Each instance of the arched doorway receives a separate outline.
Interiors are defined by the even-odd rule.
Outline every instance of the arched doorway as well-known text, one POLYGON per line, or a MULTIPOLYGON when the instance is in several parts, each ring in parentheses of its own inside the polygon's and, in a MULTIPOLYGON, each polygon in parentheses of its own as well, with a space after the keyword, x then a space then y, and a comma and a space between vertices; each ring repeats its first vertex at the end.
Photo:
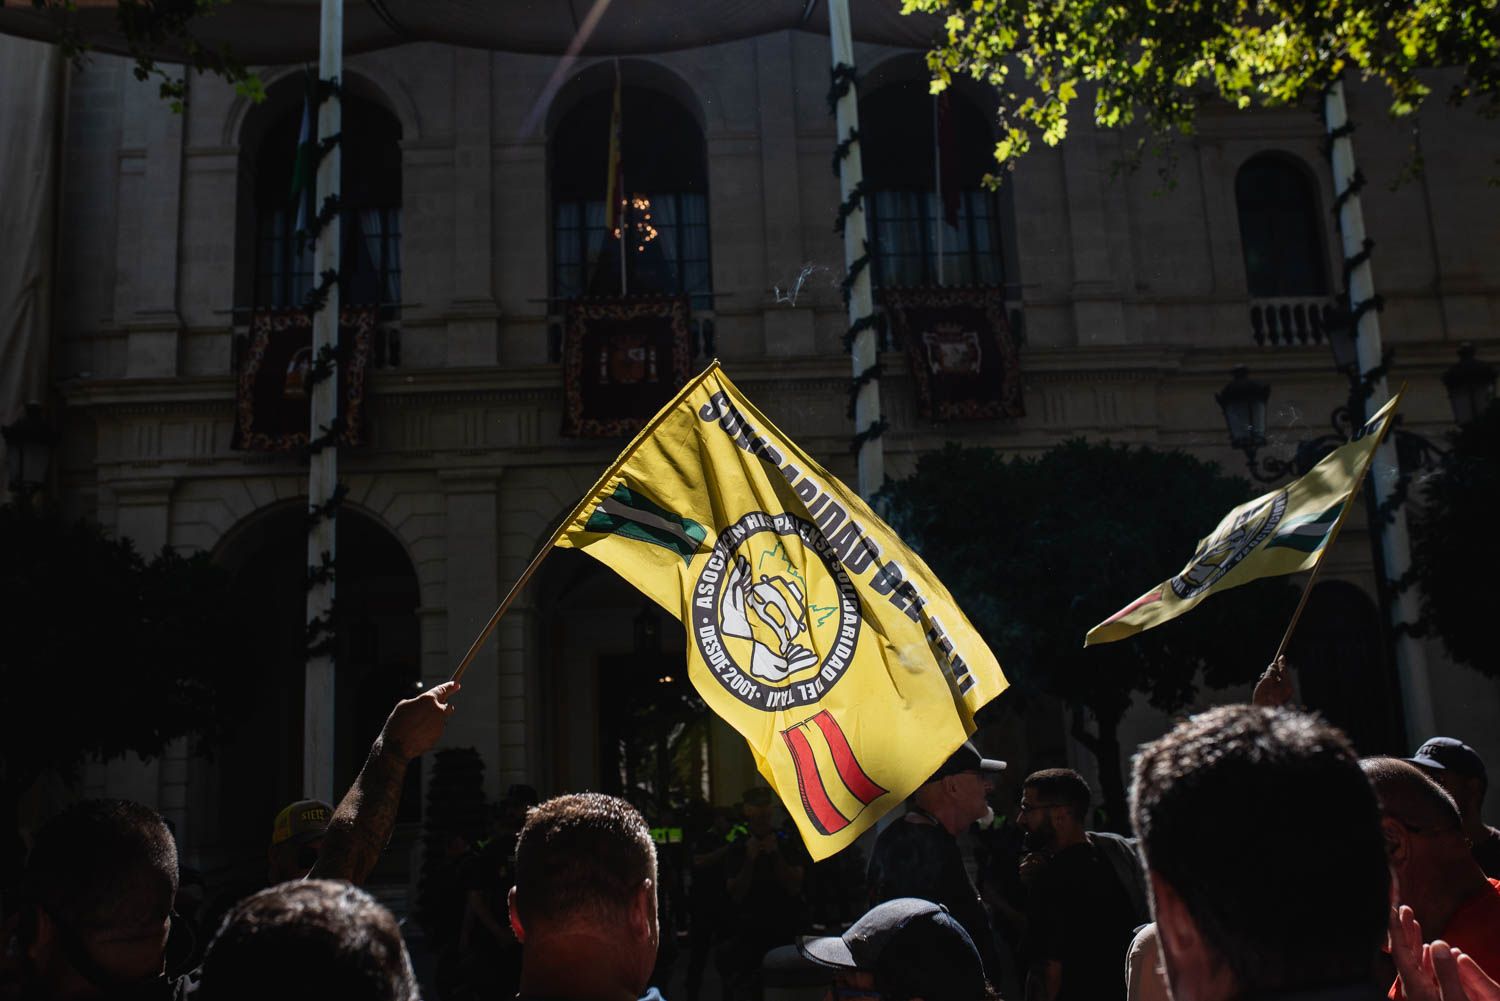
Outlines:
POLYGON ((1405 753, 1396 682, 1387 654, 1380 614, 1374 602, 1358 587, 1348 582, 1333 580, 1316 584, 1287 650, 1287 658, 1297 673, 1302 703, 1343 729, 1361 755, 1405 753))
MULTIPOLYGON (((259 674, 256 696, 218 753, 208 776, 210 808, 218 823, 212 854, 220 870, 215 881, 227 886, 253 886, 264 879, 270 827, 277 810, 302 796, 302 765, 307 554, 304 504, 297 503, 262 512, 228 536, 215 555, 234 575, 233 598, 258 627, 252 634, 232 639, 248 647, 259 674)), ((415 571, 400 542, 373 519, 346 506, 339 514, 336 569, 338 645, 336 653, 335 774, 338 789, 346 789, 362 765, 370 745, 396 700, 411 695, 420 682, 419 590, 415 571)), ((421 816, 421 779, 419 769, 409 771, 397 822, 413 837, 421 816)), ((406 857, 400 850, 387 853, 386 865, 404 869, 406 857)))

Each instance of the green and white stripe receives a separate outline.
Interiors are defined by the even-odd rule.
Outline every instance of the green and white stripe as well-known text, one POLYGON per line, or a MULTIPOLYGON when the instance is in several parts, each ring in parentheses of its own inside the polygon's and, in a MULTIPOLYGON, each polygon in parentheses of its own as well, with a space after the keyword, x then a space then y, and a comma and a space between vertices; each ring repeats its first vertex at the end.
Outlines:
POLYGON ((1330 531, 1337 520, 1346 502, 1342 500, 1320 514, 1307 515, 1286 520, 1265 544, 1264 548, 1289 548, 1306 553, 1317 552, 1326 542, 1330 531))
POLYGON ((702 547, 708 534, 704 526, 692 520, 678 516, 621 483, 610 495, 601 500, 583 527, 586 532, 617 535, 669 549, 688 562, 702 547))

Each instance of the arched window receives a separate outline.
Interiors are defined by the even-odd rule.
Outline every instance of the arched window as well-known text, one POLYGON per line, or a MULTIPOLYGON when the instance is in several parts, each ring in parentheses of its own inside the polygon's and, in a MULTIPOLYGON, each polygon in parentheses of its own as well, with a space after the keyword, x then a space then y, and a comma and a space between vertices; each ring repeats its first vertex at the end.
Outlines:
POLYGON ((873 255, 872 281, 878 286, 1001 285, 1005 280, 999 198, 981 185, 982 178, 992 164, 993 132, 984 114, 957 92, 936 100, 929 92, 925 78, 888 84, 861 100, 859 113, 869 238, 873 255), (945 200, 936 189, 941 157, 945 200))
POLYGON ((553 133, 550 150, 553 209, 553 293, 558 299, 622 293, 620 250, 625 250, 624 290, 630 294, 688 294, 695 310, 712 307, 705 143, 697 122, 680 104, 656 90, 626 85, 621 92, 621 175, 632 204, 623 240, 605 230, 605 200, 608 181, 610 135, 614 93, 610 87, 587 96, 565 114, 553 133))
MULTIPOLYGON (((342 112, 341 234, 344 280, 340 293, 343 305, 385 305, 399 303, 401 264, 401 127, 395 117, 378 104, 345 94, 342 112)), ((253 294, 256 309, 285 308, 300 305, 315 282, 312 248, 296 238, 299 204, 292 191, 299 137, 304 111, 300 102, 283 113, 267 130, 256 157, 255 194, 256 255, 253 294)), ((318 207, 308 195, 305 210, 308 221, 316 215, 318 207)))
POLYGON ((1322 228, 1313 178, 1301 164, 1286 155, 1266 153, 1254 156, 1241 167, 1236 177, 1235 190, 1249 296, 1273 298, 1325 296, 1330 292, 1321 234, 1322 228))

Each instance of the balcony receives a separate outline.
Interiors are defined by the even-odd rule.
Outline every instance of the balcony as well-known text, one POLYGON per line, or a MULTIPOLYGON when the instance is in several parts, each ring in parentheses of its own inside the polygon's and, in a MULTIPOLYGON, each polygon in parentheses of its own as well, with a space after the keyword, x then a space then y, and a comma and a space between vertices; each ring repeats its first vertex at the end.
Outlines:
POLYGON ((1334 301, 1326 297, 1267 298, 1253 298, 1250 303, 1250 322, 1255 342, 1261 346, 1293 346, 1326 343, 1329 329, 1337 324, 1340 312, 1334 301))

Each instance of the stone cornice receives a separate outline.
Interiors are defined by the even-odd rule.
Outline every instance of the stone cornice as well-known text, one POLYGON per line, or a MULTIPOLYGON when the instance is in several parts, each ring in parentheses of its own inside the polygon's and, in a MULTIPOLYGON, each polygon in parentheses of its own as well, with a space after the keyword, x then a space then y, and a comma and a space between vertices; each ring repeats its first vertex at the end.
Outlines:
MULTIPOLYGON (((1292 347, 1123 345, 1098 348, 1028 347, 1021 353, 1022 375, 1028 385, 1148 382, 1174 376, 1196 379, 1220 379, 1236 364, 1248 364, 1262 377, 1334 379, 1326 347, 1311 344, 1292 347)), ((558 403, 563 385, 560 365, 455 369, 384 369, 369 373, 369 400, 375 412, 481 404, 532 406, 558 403)), ((233 415, 235 379, 229 375, 139 379, 68 379, 58 385, 67 406, 86 410, 99 417, 206 417, 223 420, 233 415)), ((752 399, 845 393, 850 377, 847 355, 822 355, 787 359, 728 359, 724 368, 752 399)), ((1426 340, 1414 343, 1396 342, 1398 367, 1407 375, 1440 373, 1454 362, 1455 342, 1426 340)), ((901 352, 884 353, 885 381, 899 387, 910 383, 905 359, 901 352)), ((1496 339, 1479 344, 1481 353, 1494 353, 1496 339)))

